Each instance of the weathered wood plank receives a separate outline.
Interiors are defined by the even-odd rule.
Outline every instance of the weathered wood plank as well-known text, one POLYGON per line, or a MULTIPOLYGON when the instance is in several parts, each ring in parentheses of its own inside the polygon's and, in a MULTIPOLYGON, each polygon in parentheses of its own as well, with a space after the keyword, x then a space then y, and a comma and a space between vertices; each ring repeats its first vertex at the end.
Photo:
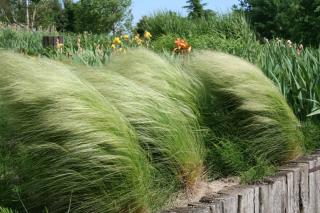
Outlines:
POLYGON ((200 202, 205 203, 212 203, 221 202, 222 206, 222 212, 225 213, 238 213, 238 196, 234 194, 233 194, 232 190, 223 190, 217 194, 206 196, 200 199, 200 202))
POLYGON ((309 159, 304 157, 295 161, 294 161, 300 169, 300 182, 299 186, 300 190, 299 197, 300 195, 300 212, 303 213, 312 213, 309 211, 310 205, 309 186, 309 177, 310 161, 310 157, 309 159))
POLYGON ((314 176, 314 188, 312 190, 312 194, 314 195, 314 199, 315 213, 320 213, 320 192, 319 188, 320 180, 320 170, 317 168, 320 168, 320 154, 314 153, 316 154, 310 155, 315 159, 315 163, 314 168, 316 170, 311 170, 312 172, 310 173, 310 169, 309 172, 310 174, 313 174, 314 176))
POLYGON ((259 187, 259 213, 271 213, 271 204, 269 192, 269 186, 266 182, 265 184, 261 184, 259 187))
POLYGON ((205 213, 209 210, 210 213, 223 213, 222 207, 222 203, 218 201, 217 201, 215 202, 214 202, 206 204, 200 202, 194 203, 189 204, 189 207, 195 208, 199 208, 200 209, 196 212, 193 213, 205 213), (201 212, 200 210, 201 208, 201 212))
POLYGON ((286 213, 300 213, 299 203, 300 199, 299 192, 300 194, 300 186, 299 188, 300 180, 300 168, 296 166, 298 165, 296 164, 288 164, 290 165, 283 166, 278 169, 281 171, 288 172, 286 173, 287 183, 287 197, 288 195, 287 201, 288 199, 287 208, 288 212, 286 213))
POLYGON ((254 185, 254 212, 257 213, 261 213, 259 212, 260 206, 260 199, 259 195, 260 189, 258 185, 254 185))
POLYGON ((210 209, 211 208, 192 207, 194 208, 188 207, 185 207, 181 208, 177 208, 163 211, 160 213, 212 213, 210 209))
POLYGON ((255 191, 254 187, 248 186, 242 186, 244 187, 239 187, 234 190, 234 192, 238 197, 238 213, 255 213, 255 204, 254 200, 255 196, 255 191))

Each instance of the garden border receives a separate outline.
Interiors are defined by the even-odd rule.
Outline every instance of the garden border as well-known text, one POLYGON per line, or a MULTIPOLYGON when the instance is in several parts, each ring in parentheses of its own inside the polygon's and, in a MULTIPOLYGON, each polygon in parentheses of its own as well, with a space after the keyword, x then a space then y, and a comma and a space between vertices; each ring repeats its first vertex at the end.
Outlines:
POLYGON ((176 208, 168 210, 161 211, 161 213, 320 213, 320 149, 310 155, 300 158, 280 167, 274 176, 266 177, 259 183, 251 185, 239 186, 235 186, 212 195, 201 198, 199 202, 193 203, 189 203, 187 207, 176 208))

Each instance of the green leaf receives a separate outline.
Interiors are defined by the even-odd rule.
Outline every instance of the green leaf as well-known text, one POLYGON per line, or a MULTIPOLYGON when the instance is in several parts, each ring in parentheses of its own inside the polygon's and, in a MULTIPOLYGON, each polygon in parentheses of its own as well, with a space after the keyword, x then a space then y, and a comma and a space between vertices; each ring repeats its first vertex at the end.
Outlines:
POLYGON ((317 110, 307 115, 309 117, 317 115, 320 115, 320 109, 317 110))

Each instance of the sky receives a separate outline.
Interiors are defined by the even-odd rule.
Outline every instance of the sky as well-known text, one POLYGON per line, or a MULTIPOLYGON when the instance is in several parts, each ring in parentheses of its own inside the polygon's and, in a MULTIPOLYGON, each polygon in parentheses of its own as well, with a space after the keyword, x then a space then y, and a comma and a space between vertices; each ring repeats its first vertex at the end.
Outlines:
MULTIPOLYGON (((186 5, 186 0, 132 0, 132 10, 134 17, 134 24, 136 24, 140 19, 143 15, 148 15, 153 13, 154 11, 168 9, 166 10, 171 10, 179 12, 182 14, 186 14, 186 11, 182 7, 186 5)), ((224 13, 231 9, 232 5, 236 4, 240 1, 236 0, 205 0, 201 2, 207 3, 207 5, 204 9, 211 9, 218 12, 223 13, 224 13)))

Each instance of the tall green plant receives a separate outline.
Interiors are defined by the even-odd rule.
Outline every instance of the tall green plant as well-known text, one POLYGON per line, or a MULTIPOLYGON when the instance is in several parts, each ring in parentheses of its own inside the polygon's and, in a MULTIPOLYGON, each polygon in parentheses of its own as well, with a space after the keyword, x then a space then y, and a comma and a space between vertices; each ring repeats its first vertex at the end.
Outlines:
POLYGON ((273 41, 265 45, 264 45, 259 53, 257 63, 268 77, 273 80, 276 85, 280 90, 291 106, 296 115, 303 121, 307 120, 308 115, 314 112, 314 118, 319 116, 316 112, 320 107, 320 76, 319 71, 320 67, 319 63, 320 59, 320 49, 307 48, 301 51, 301 53, 297 52, 296 47, 287 47, 282 41, 273 41))
POLYGON ((0 66, 0 93, 2 101, 9 107, 8 114, 19 121, 12 124, 19 129, 15 133, 19 136, 17 140, 19 155, 24 157, 19 163, 17 173, 20 181, 19 186, 22 198, 28 209, 36 211, 43 206, 47 206, 51 212, 58 212, 70 210, 81 212, 120 212, 124 211, 135 212, 147 211, 157 205, 156 200, 161 197, 159 193, 153 193, 156 188, 157 183, 153 183, 154 170, 146 157, 146 153, 140 148, 135 133, 125 118, 108 100, 89 84, 81 80, 63 65, 50 61, 42 59, 29 58, 1 51, 0 55, 1 59, 0 66))

